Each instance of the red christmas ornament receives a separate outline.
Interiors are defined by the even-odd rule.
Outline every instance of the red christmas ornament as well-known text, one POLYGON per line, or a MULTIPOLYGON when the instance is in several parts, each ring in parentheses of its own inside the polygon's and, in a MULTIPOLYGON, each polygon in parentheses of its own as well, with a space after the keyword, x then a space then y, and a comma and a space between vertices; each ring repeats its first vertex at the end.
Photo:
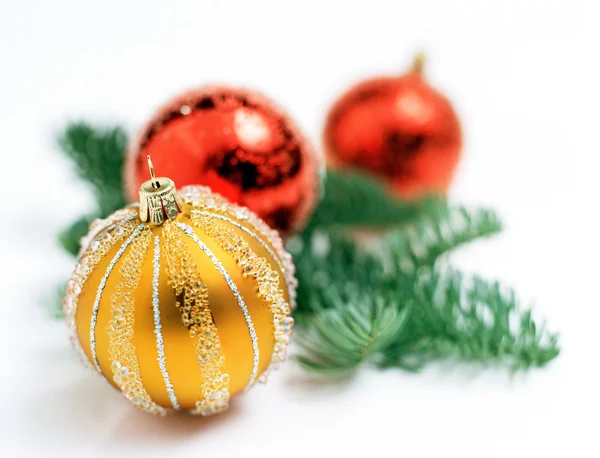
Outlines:
POLYGON ((310 215, 318 197, 321 162, 308 141, 287 114, 262 95, 248 90, 206 86, 177 96, 157 111, 131 145, 125 169, 126 192, 130 201, 137 201, 139 187, 147 178, 147 154, 151 155, 156 170, 174 180, 180 187, 197 184, 206 186, 231 201, 248 207, 274 228, 287 235, 302 227, 310 215))
POLYGON ((323 139, 329 167, 353 167, 362 169, 384 179, 397 195, 404 198, 414 198, 430 193, 445 193, 452 179, 461 151, 462 139, 459 121, 450 103, 444 96, 429 85, 422 75, 423 55, 418 55, 412 68, 406 75, 395 77, 379 77, 362 82, 350 89, 334 104, 327 117, 323 139))

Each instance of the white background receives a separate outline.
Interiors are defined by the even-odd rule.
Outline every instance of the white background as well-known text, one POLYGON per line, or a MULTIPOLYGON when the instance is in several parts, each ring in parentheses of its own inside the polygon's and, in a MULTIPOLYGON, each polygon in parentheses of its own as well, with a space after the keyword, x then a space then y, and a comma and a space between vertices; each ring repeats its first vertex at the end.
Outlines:
POLYGON ((600 17, 597 2, 536 0, 503 1, 294 1, 64 1, 2 0, 0 6, 0 165, 2 185, 0 240, 0 456, 271 456, 542 457, 598 457, 599 389, 598 202, 600 95, 600 17), (84 370, 68 345, 64 323, 50 319, 41 304, 70 272, 73 262, 56 244, 56 232, 94 203, 87 188, 74 178, 70 165, 53 146, 54 134, 71 118, 124 123, 133 131, 159 103, 184 88, 206 82, 230 82, 261 89, 287 107, 316 142, 327 107, 350 82, 379 73, 403 73, 414 51, 422 48, 428 53, 427 77, 454 101, 466 131, 465 151, 451 195, 458 202, 488 205, 498 210, 508 226, 502 236, 466 248, 453 257, 462 268, 513 284, 551 329, 561 331, 562 355, 547 368, 512 377, 505 370, 433 367, 418 375, 366 369, 348 384, 314 384, 291 362, 264 386, 235 401, 229 414, 208 420, 183 416, 154 418, 134 410, 102 380, 84 370))

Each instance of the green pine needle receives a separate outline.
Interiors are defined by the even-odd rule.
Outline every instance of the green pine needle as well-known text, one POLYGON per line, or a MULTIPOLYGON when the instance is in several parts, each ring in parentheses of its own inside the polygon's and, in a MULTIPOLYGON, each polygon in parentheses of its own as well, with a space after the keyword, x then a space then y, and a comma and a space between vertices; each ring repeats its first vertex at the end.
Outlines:
MULTIPOLYGON (((300 342, 304 352, 297 358, 304 367, 320 373, 351 373, 363 362, 369 360, 385 367, 393 366, 414 372, 432 361, 447 360, 485 363, 496 362, 517 369, 544 365, 559 354, 557 336, 536 327, 529 311, 520 309, 513 291, 503 291, 498 283, 486 281, 478 277, 467 279, 459 272, 434 267, 440 255, 468 240, 489 234, 490 226, 483 221, 499 221, 492 213, 486 210, 472 212, 460 211, 464 218, 463 224, 449 232, 437 249, 428 251, 426 256, 415 256, 415 247, 409 243, 398 243, 405 236, 400 232, 389 237, 375 253, 360 248, 350 241, 332 233, 317 232, 296 245, 294 256, 300 283, 296 316, 300 326, 300 342), (411 269, 404 269, 403 259, 410 259, 411 269)), ((447 214, 440 214, 439 218, 446 218, 447 214)))
POLYGON ((439 207, 435 213, 425 213, 413 224, 398 231, 392 232, 385 238, 381 247, 385 253, 397 253, 400 257, 390 262, 399 262, 406 273, 407 270, 413 271, 422 266, 432 266, 443 254, 481 238, 489 237, 498 233, 502 230, 502 223, 496 214, 488 209, 478 209, 473 211, 463 207, 439 207))
POLYGON ((502 288, 498 282, 490 282, 478 277, 465 277, 462 273, 452 270, 422 272, 417 276, 414 288, 415 301, 417 305, 413 307, 409 324, 395 342, 383 351, 380 363, 385 366, 406 366, 421 367, 431 361, 451 359, 479 363, 495 362, 506 365, 514 370, 543 366, 559 354, 558 336, 535 326, 530 310, 521 309, 514 291, 502 288))
POLYGON ((300 328, 298 340, 305 353, 297 358, 299 362, 303 367, 313 371, 332 373, 350 371, 357 368, 362 362, 383 351, 396 341, 407 321, 410 309, 406 308, 402 310, 393 304, 384 304, 381 297, 370 297, 361 303, 360 307, 352 303, 346 304, 343 309, 331 308, 318 311, 300 328))
POLYGON ((316 229, 336 229, 352 227, 364 227, 375 228, 392 225, 398 225, 412 220, 421 214, 434 212, 442 203, 439 198, 432 197, 413 202, 401 201, 393 196, 375 179, 359 172, 328 171, 327 176, 324 181, 323 198, 319 203, 305 231, 310 232, 316 229))
POLYGON ((124 196, 122 175, 123 171, 127 141, 127 135, 122 127, 101 128, 95 127, 83 122, 71 123, 60 136, 58 140, 59 146, 74 163, 77 175, 92 186, 96 199, 98 207, 94 213, 82 217, 63 230, 59 236, 60 243, 67 251, 74 255, 79 251, 81 237, 87 233, 89 223, 95 218, 107 216, 127 204, 124 196))
POLYGON ((96 195, 100 214, 104 216, 126 205, 126 201, 123 190, 123 170, 128 138, 126 133, 122 127, 98 128, 83 122, 77 122, 69 125, 59 138, 59 144, 64 152, 72 159, 76 167, 77 174, 83 179, 91 184, 96 195))

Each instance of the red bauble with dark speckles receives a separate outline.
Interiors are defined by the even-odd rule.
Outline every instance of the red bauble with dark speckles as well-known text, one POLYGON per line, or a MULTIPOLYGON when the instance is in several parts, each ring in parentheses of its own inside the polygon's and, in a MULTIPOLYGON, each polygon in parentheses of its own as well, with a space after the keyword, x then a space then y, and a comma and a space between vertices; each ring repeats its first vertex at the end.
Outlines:
POLYGON ((449 101, 427 83, 422 74, 423 59, 421 55, 416 57, 414 67, 406 75, 395 77, 379 77, 359 83, 343 95, 333 106, 326 121, 323 139, 329 167, 354 167, 378 176, 387 183, 396 195, 405 198, 414 198, 433 193, 444 194, 451 182, 460 156, 462 141, 461 128, 456 114, 449 101))
POLYGON ((300 130, 287 114, 265 97, 255 92, 236 88, 207 86, 196 90, 192 90, 174 98, 156 112, 131 145, 125 171, 126 189, 130 201, 137 201, 139 187, 148 177, 146 154, 151 156, 157 175, 170 177, 179 188, 188 185, 204 185, 233 202, 248 207, 285 236, 301 228, 310 216, 319 194, 320 159, 300 130))

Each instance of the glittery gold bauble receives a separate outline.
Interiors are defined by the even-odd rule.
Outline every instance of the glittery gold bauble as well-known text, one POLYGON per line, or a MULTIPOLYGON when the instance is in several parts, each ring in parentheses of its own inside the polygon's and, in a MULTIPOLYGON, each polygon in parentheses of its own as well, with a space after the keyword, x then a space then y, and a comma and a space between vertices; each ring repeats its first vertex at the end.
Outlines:
POLYGON ((137 407, 152 413, 163 414, 172 409, 207 415, 227 410, 230 398, 256 382, 264 380, 269 369, 284 360, 293 322, 290 314, 296 287, 293 264, 278 235, 246 208, 233 205, 202 187, 188 187, 175 194, 173 182, 163 178, 153 179, 152 187, 147 182, 141 188, 142 205, 128 207, 92 224, 89 234, 84 238, 78 264, 68 285, 65 310, 73 342, 83 360, 100 373, 137 407))
POLYGON ((180 185, 204 185, 231 201, 247 207, 286 237, 303 227, 311 215, 318 199, 323 162, 294 120, 283 110, 266 97, 255 91, 223 86, 204 86, 174 97, 152 115, 130 146, 124 176, 127 197, 132 201, 137 200, 137 191, 141 183, 146 180, 146 155, 151 155, 157 168, 180 185))

